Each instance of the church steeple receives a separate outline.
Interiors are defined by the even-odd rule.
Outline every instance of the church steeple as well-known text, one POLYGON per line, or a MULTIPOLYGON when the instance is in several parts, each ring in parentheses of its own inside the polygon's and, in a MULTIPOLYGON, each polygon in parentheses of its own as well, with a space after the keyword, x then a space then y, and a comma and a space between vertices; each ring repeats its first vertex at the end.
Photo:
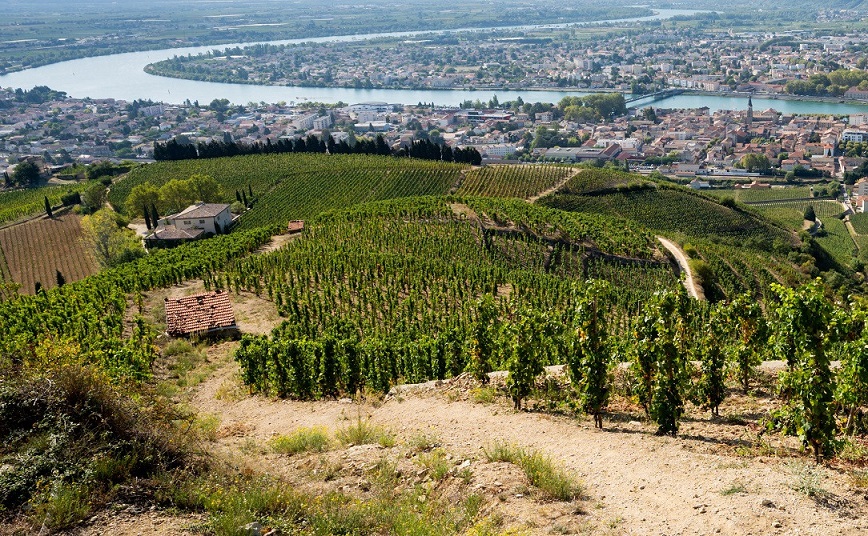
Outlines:
POLYGON ((748 105, 746 117, 746 123, 748 127, 750 127, 752 123, 753 117, 753 111, 752 98, 753 97, 749 96, 748 103, 748 105))

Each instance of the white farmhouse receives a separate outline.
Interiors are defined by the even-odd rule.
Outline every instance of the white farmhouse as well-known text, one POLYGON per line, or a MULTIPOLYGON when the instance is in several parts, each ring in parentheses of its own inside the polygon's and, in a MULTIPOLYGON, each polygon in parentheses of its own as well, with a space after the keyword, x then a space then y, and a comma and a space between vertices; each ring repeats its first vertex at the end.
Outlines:
POLYGON ((232 217, 229 204, 197 203, 190 206, 176 214, 165 217, 160 221, 161 225, 185 231, 200 231, 204 234, 218 234, 218 226, 221 234, 232 224, 232 217))

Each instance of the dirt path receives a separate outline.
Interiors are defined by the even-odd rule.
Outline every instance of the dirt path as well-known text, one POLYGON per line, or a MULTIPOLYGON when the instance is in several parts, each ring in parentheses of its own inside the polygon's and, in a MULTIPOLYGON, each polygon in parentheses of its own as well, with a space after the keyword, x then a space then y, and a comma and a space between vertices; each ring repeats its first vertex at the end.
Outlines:
MULTIPOLYGON (((299 402, 254 396, 233 399, 217 394, 227 392, 227 385, 237 381, 237 368, 230 363, 199 387, 191 404, 201 412, 220 416, 222 429, 241 433, 221 434, 215 448, 229 455, 253 444, 262 444, 275 434, 286 434, 301 426, 324 426, 333 432, 361 416, 390 429, 402 442, 420 433, 437 435, 447 451, 472 460, 474 473, 481 480, 487 468, 481 448, 501 440, 544 452, 583 480, 588 498, 571 514, 573 521, 594 529, 586 533, 694 535, 820 534, 855 535, 868 528, 865 499, 857 495, 828 493, 823 503, 793 489, 798 478, 793 467, 808 467, 800 461, 789 464, 776 457, 741 457, 721 453, 721 443, 731 440, 707 434, 709 424, 704 419, 684 422, 679 438, 655 437, 652 426, 636 421, 606 422, 607 430, 596 431, 589 421, 537 413, 512 411, 504 398, 487 405, 453 396, 455 387, 449 381, 401 390, 380 405, 360 405, 344 401, 299 402)), ((564 518, 551 519, 546 506, 508 503, 531 517, 530 534, 551 534, 564 518)), ((821 467, 818 485, 831 490, 847 489, 843 476, 821 467)), ((713 424, 728 430, 732 441, 738 442, 745 426, 713 424)), ((285 462, 273 467, 264 459, 261 466, 280 471, 285 462)))
POLYGON ((696 283, 689 266, 688 259, 683 250, 675 243, 661 236, 656 237, 667 250, 673 254, 682 270, 686 276, 684 284, 690 296, 698 300, 705 300, 704 291, 696 283))
POLYGON ((278 250, 289 242, 301 236, 301 233, 297 233, 291 234, 285 233, 283 234, 273 235, 269 241, 258 249, 255 253, 259 254, 272 252, 278 250))
POLYGON ((568 181, 574 177, 583 170, 574 168, 571 173, 555 185, 548 189, 536 195, 531 197, 526 200, 529 203, 534 203, 541 198, 551 194, 555 192, 565 185, 568 181))

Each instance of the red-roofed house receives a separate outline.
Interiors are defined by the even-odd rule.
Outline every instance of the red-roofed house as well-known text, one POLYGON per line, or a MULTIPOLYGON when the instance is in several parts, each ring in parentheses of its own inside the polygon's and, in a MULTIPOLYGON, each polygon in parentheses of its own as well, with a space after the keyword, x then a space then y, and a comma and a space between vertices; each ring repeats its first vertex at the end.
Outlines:
POLYGON ((167 333, 172 336, 204 335, 238 330, 233 311, 229 299, 228 293, 221 291, 215 291, 174 299, 165 298, 167 333))

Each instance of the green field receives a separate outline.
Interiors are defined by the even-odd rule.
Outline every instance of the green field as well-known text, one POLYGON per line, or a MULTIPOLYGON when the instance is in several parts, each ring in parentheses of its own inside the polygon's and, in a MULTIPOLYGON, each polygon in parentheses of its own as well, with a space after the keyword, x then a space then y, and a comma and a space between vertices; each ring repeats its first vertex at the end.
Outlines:
POLYGON ((828 218, 822 220, 825 233, 823 236, 817 236, 816 241, 837 263, 844 267, 850 266, 857 253, 857 247, 845 225, 842 221, 836 218, 828 218))

